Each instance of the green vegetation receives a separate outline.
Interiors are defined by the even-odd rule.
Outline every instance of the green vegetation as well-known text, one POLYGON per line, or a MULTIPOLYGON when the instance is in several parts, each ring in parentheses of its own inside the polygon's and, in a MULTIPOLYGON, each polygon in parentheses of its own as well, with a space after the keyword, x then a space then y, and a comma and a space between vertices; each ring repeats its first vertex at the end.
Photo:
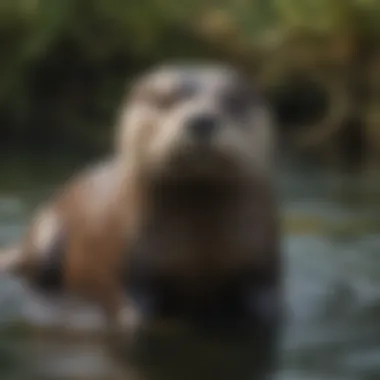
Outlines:
POLYGON ((379 44, 380 0, 257 0, 223 1, 215 8, 202 1, 153 0, 149 1, 122 0, 4 0, 0 2, 0 140, 3 147, 10 146, 36 148, 104 150, 109 146, 115 111, 129 78, 158 61, 181 57, 205 57, 222 58, 243 66, 258 77, 275 101, 280 113, 283 126, 301 126, 305 128, 287 128, 290 132, 296 131, 294 140, 301 146, 327 146, 332 141, 341 140, 342 132, 356 142, 358 136, 367 143, 366 150, 372 158, 380 154, 380 59, 379 44))

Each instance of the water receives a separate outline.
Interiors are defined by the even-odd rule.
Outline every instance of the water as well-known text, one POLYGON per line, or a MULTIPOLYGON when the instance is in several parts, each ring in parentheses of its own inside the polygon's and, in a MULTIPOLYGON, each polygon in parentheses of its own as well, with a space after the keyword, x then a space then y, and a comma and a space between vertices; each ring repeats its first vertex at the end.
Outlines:
MULTIPOLYGON (((272 377, 277 380, 329 380, 380 379, 380 248, 380 181, 370 178, 330 173, 308 167, 304 168, 293 165, 282 170, 279 178, 284 234, 283 244, 286 272, 285 285, 289 314, 284 335, 278 345, 281 359, 272 377)), ((7 327, 16 319, 26 315, 33 326, 25 329, 3 328, 0 334, 0 379, 31 379, 32 367, 37 379, 110 379, 120 375, 122 379, 192 379, 196 378, 239 379, 257 379, 270 363, 263 337, 225 341, 212 338, 202 338, 186 332, 174 333, 164 332, 144 343, 140 359, 121 368, 107 350, 97 330, 81 335, 77 332, 59 331, 59 321, 71 318, 77 322, 80 315, 84 327, 99 325, 99 315, 92 311, 82 312, 75 316, 61 313, 61 305, 41 305, 23 289, 19 282, 0 277, 0 323, 7 327)), ((5 180, 0 185, 0 246, 20 236, 34 207, 51 193, 56 185, 69 176, 78 166, 65 160, 42 160, 46 162, 4 162, 0 166, 0 177, 5 180)))

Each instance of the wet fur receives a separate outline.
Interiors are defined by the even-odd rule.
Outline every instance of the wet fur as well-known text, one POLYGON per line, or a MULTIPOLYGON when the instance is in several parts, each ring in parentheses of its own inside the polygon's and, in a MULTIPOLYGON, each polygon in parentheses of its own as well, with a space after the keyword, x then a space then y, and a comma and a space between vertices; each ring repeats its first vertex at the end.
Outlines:
MULTIPOLYGON (((130 302, 129 306, 139 314, 209 317, 215 315, 253 316, 261 314, 255 297, 266 293, 272 296, 272 304, 280 304, 280 260, 276 197, 274 193, 269 162, 271 139, 254 139, 252 150, 261 157, 252 156, 248 175, 234 175, 221 178, 206 174, 200 181, 185 177, 167 176, 159 166, 152 176, 147 170, 146 144, 154 137, 153 129, 145 126, 156 118, 144 120, 144 112, 136 118, 128 119, 131 110, 127 107, 126 116, 123 110, 120 125, 120 150, 112 160, 89 169, 75 177, 40 211, 42 218, 48 218, 50 210, 59 222, 56 228, 50 231, 42 242, 37 243, 40 225, 37 217, 32 222, 29 232, 20 249, 18 259, 9 267, 29 278, 30 282, 45 290, 60 290, 86 297, 100 304, 111 326, 118 327, 126 323, 122 319, 123 306, 126 295, 130 302), (260 155, 258 150, 268 150, 260 155)), ((160 157, 151 162, 164 165, 160 157)), ((163 145, 160 152, 167 154, 163 145)), ((2 270, 7 270, 6 259, 2 270)), ((265 126, 260 133, 267 133, 265 126)))
POLYGON ((223 318, 227 320, 259 317, 260 311, 250 308, 248 298, 255 302, 255 296, 267 292, 279 290, 280 271, 277 224, 269 212, 275 204, 269 189, 261 185, 251 189, 247 183, 241 188, 238 183, 212 183, 207 185, 208 189, 202 188, 206 184, 188 183, 174 183, 157 195, 151 216, 151 223, 141 237, 141 245, 132 255, 131 275, 126 277, 130 280, 127 288, 135 292, 135 297, 153 301, 155 312, 161 316, 176 316, 189 317, 202 322, 208 319, 214 322, 223 318))

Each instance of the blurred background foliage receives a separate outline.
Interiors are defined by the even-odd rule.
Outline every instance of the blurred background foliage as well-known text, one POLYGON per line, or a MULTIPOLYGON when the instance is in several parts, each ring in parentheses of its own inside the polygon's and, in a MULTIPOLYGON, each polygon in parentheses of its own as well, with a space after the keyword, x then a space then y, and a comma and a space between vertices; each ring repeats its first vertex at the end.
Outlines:
POLYGON ((49 149, 104 151, 109 150, 116 110, 130 78, 155 63, 174 58, 210 58, 227 60, 248 70, 259 82, 267 93, 279 118, 283 141, 289 146, 307 156, 331 160, 380 164, 380 0, 221 0, 217 2, 190 0, 0 0, 0 146, 2 150, 9 148, 33 149, 39 152, 49 149))

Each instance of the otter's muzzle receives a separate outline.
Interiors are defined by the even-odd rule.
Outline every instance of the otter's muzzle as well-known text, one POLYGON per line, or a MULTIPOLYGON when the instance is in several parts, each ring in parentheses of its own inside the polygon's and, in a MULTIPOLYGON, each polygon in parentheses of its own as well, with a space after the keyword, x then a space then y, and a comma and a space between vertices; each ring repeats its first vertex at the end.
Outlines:
POLYGON ((195 142, 203 144, 205 143, 209 143, 219 128, 221 123, 218 117, 210 113, 203 113, 190 117, 186 124, 187 132, 195 142))

